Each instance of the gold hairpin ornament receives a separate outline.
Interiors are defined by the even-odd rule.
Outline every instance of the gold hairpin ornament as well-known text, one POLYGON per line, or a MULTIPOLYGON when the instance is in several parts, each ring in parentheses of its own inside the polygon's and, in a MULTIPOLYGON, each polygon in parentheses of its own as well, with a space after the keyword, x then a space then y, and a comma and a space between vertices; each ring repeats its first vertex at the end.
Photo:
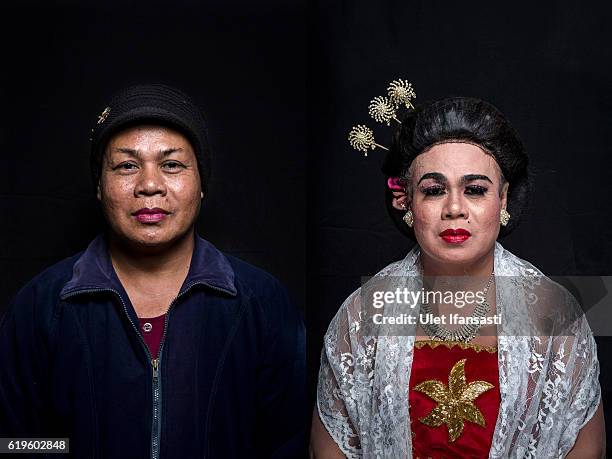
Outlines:
MULTIPOLYGON (((384 123, 390 126, 392 120, 400 124, 401 122, 397 116, 397 110, 402 106, 408 109, 415 109, 411 101, 415 98, 416 94, 411 84, 406 80, 398 79, 391 82, 387 89, 388 96, 379 96, 372 99, 368 107, 369 114, 375 121, 384 123)), ((375 142, 373 130, 364 125, 357 125, 350 130, 348 139, 352 147, 359 151, 364 152, 364 156, 367 156, 368 150, 373 150, 377 147, 388 151, 388 148, 381 145, 375 142)))
POLYGON ((362 125, 357 125, 350 130, 348 138, 350 143, 353 148, 359 151, 363 151, 366 157, 369 149, 373 150, 377 147, 387 150, 389 149, 375 142, 372 130, 366 126, 362 125))
POLYGON ((382 123, 386 123, 389 127, 391 119, 395 120, 397 123, 401 124, 401 123, 396 116, 397 107, 392 104, 390 100, 386 97, 377 96, 370 103, 368 108, 369 110, 369 115, 376 121, 382 123))
POLYGON ((411 84, 406 80, 399 79, 391 82, 387 90, 389 99, 396 107, 403 105, 408 109, 415 109, 411 102, 411 100, 415 98, 416 94, 411 84))

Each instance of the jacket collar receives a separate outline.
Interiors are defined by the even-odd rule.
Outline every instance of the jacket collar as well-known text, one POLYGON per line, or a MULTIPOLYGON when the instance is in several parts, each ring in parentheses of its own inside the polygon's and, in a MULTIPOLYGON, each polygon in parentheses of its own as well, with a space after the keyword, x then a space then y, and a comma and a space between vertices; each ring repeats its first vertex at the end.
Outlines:
MULTIPOLYGON (((62 299, 81 293, 87 293, 99 290, 113 290, 117 292, 124 292, 123 288, 112 265, 106 236, 100 233, 89 245, 74 264, 72 277, 64 286, 59 294, 62 299)), ((179 296, 194 285, 199 284, 235 297, 237 293, 234 281, 234 272, 227 258, 212 244, 194 233, 194 249, 188 274, 180 290, 179 296)))

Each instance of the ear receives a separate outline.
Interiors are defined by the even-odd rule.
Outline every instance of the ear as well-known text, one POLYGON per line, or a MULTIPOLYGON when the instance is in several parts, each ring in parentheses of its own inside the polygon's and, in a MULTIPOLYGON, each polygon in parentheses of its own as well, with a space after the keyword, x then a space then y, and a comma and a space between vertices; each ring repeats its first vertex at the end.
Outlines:
POLYGON ((204 193, 201 191, 200 195, 201 193, 201 199, 205 198, 204 197, 204 193))
POLYGON ((387 180, 387 186, 392 193, 393 197, 392 204, 395 209, 400 210, 407 210, 408 206, 408 198, 406 192, 406 187, 404 181, 399 177, 389 177, 387 180))
POLYGON ((507 209, 507 200, 509 184, 508 182, 505 182, 502 188, 501 197, 501 208, 503 209, 507 209))
POLYGON ((101 201, 101 191, 100 182, 98 182, 97 189, 97 191, 96 195, 98 200, 101 201))
POLYGON ((393 197, 392 204, 395 209, 400 210, 407 210, 409 205, 408 198, 408 197, 404 191, 394 191, 393 193, 392 191, 393 197))

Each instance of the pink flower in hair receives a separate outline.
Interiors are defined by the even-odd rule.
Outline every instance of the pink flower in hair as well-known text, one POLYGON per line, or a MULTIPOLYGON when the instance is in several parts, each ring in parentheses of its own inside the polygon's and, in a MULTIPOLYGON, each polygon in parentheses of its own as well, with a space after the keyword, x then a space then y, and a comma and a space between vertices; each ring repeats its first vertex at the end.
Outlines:
POLYGON ((387 181, 387 184, 389 188, 393 191, 404 191, 404 187, 402 184, 402 180, 398 177, 389 177, 387 181))

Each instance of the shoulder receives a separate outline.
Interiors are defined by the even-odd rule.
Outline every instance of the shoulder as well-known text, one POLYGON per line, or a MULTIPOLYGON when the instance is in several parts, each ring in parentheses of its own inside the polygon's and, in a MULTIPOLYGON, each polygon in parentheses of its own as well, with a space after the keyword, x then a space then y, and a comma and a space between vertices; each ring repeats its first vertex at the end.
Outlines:
POLYGON ((79 258, 83 254, 83 250, 54 264, 45 269, 28 281, 24 285, 17 293, 14 298, 17 301, 22 298, 26 298, 44 296, 50 299, 59 299, 59 293, 63 287, 72 277, 74 265, 79 258))
POLYGON ((83 252, 79 252, 48 267, 24 284, 13 297, 11 302, 5 314, 5 317, 12 315, 17 320, 29 321, 34 319, 47 323, 52 319, 60 301, 60 292, 65 284, 69 281, 72 276, 74 265, 83 252))
POLYGON ((518 304, 525 304, 530 320, 539 334, 566 339, 577 337, 581 339, 592 339, 592 333, 586 315, 587 308, 582 303, 586 287, 575 282, 580 279, 576 276, 548 276, 532 263, 513 254, 503 247, 500 252, 496 251, 496 273, 499 267, 500 276, 496 275, 496 281, 499 289, 506 293, 507 301, 511 298, 525 300, 518 304))
POLYGON ((301 350, 305 339, 305 331, 302 314, 291 300, 286 288, 276 277, 264 270, 231 255, 224 254, 234 271, 234 283, 239 295, 244 302, 251 318, 265 326, 267 338, 272 340, 279 339, 288 347, 282 351, 291 353, 293 348, 287 343, 295 341, 300 342, 301 350))
POLYGON ((542 271, 529 261, 518 256, 505 247, 500 243, 496 241, 495 246, 494 255, 496 275, 509 276, 520 276, 525 275, 540 276, 544 276, 542 271))
POLYGON ((284 286, 270 273, 230 254, 217 247, 211 242, 196 235, 195 251, 190 270, 194 271, 196 277, 205 278, 211 277, 217 279, 220 286, 239 295, 242 300, 252 297, 257 298, 284 294, 285 290, 284 286))
POLYGON ((238 288, 243 290, 247 294, 252 294, 258 296, 263 296, 277 294, 286 290, 282 283, 274 276, 270 273, 232 255, 224 253, 234 272, 234 280, 238 288))
POLYGON ((536 295, 546 295, 547 299, 554 299, 559 301, 563 298, 567 301, 576 301, 572 294, 565 285, 564 278, 560 276, 555 276, 549 277, 539 268, 529 261, 514 254, 496 242, 496 258, 495 262, 496 276, 499 269, 498 275, 516 278, 515 280, 520 280, 522 285, 526 281, 536 295))
POLYGON ((397 286, 397 280, 418 274, 418 268, 415 263, 418 248, 413 249, 404 259, 390 263, 381 269, 375 274, 367 279, 362 279, 362 284, 348 295, 344 300, 329 323, 324 339, 327 344, 334 342, 340 337, 350 334, 353 339, 358 339, 372 331, 371 324, 371 318, 382 311, 372 301, 374 293, 393 292, 397 286))
POLYGON ((558 302, 563 298, 572 297, 566 287, 546 275, 537 267, 532 263, 514 254, 497 242, 495 250, 495 262, 496 282, 503 282, 507 280, 513 285, 520 286, 526 290, 526 293, 535 294, 535 298, 541 297, 558 302))
POLYGON ((249 310, 258 312, 269 325, 273 323, 280 324, 286 322, 302 323, 301 314, 291 299, 287 289, 275 276, 264 270, 231 255, 224 254, 234 271, 234 283, 240 297, 249 304, 249 310))
POLYGON ((417 244, 403 259, 391 263, 385 266, 372 276, 366 279, 362 278, 362 284, 346 297, 336 314, 336 319, 340 316, 359 316, 365 305, 363 305, 361 299, 363 295, 369 295, 374 291, 392 289, 395 285, 395 279, 418 276, 419 272, 417 262, 420 249, 417 244))

